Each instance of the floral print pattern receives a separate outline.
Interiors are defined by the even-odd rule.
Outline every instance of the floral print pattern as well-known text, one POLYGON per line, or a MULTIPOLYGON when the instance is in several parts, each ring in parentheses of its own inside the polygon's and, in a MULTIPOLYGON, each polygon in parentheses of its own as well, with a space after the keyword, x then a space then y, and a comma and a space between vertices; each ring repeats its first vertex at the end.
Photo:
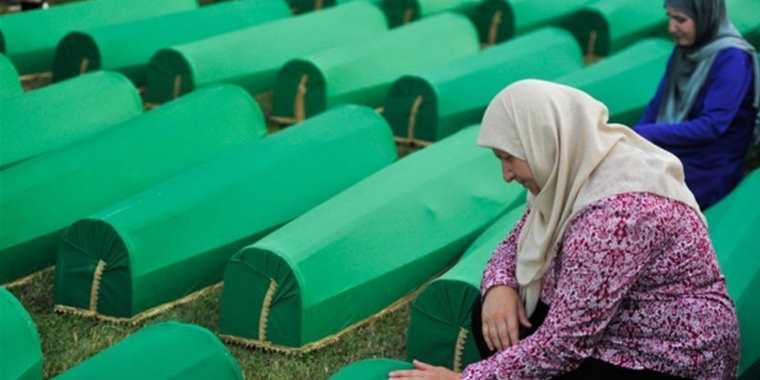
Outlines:
MULTIPOLYGON (((692 379, 735 379, 739 356, 738 327, 734 306, 729 296, 704 224, 694 210, 682 203, 648 193, 625 193, 599 201, 579 211, 568 226, 544 280, 541 299, 551 307, 545 321, 535 333, 518 344, 465 368, 462 379, 548 379, 573 370, 588 356, 625 368, 646 369, 692 379)), ((481 286, 483 294, 494 285, 505 285, 518 289, 515 273, 517 239, 525 221, 526 213, 504 242, 498 246, 485 271, 481 286)))

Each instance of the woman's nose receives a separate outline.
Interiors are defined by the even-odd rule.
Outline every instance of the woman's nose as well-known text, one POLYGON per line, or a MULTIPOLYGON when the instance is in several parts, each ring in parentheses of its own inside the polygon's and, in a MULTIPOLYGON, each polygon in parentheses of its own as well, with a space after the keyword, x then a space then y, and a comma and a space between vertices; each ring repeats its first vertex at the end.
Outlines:
POLYGON ((514 174, 510 169, 505 166, 503 168, 503 177, 506 182, 510 182, 515 179, 515 175, 514 174))
POLYGON ((671 34, 675 34, 677 31, 677 24, 675 20, 671 19, 668 24, 668 32, 671 34))

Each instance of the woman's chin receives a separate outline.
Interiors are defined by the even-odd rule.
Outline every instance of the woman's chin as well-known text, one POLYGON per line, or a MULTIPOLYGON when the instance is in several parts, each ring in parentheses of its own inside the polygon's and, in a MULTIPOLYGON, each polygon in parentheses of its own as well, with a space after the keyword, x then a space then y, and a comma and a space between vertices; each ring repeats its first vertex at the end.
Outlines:
POLYGON ((692 41, 681 39, 676 39, 675 41, 676 45, 680 47, 681 48, 690 48, 694 46, 694 42, 692 41))

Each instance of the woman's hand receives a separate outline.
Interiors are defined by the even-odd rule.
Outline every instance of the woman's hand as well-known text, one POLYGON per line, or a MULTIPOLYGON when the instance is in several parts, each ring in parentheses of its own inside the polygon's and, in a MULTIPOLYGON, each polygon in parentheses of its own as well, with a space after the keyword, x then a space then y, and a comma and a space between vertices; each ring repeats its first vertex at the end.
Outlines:
POLYGON ((490 350, 494 350, 501 351, 519 342, 519 324, 527 327, 531 326, 519 296, 515 290, 505 285, 499 285, 488 290, 482 307, 482 330, 485 341, 490 350))
POLYGON ((460 380, 461 378, 460 374, 452 371, 444 367, 438 367, 415 360, 413 362, 415 369, 407 370, 400 370, 389 372, 389 379, 404 379, 419 380, 423 379, 428 380, 460 380))

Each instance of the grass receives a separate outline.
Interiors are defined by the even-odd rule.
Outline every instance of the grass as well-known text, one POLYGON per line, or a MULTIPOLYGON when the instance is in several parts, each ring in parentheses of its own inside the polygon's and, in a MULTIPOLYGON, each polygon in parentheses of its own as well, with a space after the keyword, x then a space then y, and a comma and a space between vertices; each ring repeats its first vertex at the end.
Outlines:
MULTIPOLYGON (((405 358, 405 336, 409 312, 407 306, 351 333, 337 343, 317 351, 301 355, 289 355, 226 345, 238 361, 247 379, 325 379, 345 365, 360 359, 374 357, 405 358)), ((49 378, 59 374, 112 345, 117 343, 140 328, 123 325, 116 325, 53 312, 53 271, 46 271, 29 283, 11 290, 30 313, 36 324, 40 335, 44 360, 44 377, 49 378)), ((221 288, 187 304, 179 306, 146 322, 148 324, 169 320, 177 320, 201 325, 218 334, 218 307, 221 288)))

